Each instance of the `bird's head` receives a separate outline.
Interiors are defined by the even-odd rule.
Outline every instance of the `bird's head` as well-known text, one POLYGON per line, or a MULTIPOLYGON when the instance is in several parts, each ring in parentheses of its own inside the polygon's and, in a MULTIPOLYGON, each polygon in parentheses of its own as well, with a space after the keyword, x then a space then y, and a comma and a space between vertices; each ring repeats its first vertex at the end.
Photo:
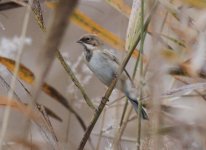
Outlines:
POLYGON ((92 34, 88 34, 84 35, 80 38, 81 39, 76 42, 79 43, 85 47, 83 48, 90 50, 94 50, 102 46, 103 44, 103 43, 96 35, 92 34))

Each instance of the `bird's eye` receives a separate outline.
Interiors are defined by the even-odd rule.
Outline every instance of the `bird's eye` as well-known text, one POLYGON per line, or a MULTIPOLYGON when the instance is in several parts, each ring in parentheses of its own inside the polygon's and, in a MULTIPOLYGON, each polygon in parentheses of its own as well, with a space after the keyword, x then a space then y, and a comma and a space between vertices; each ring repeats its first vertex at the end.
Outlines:
POLYGON ((89 38, 85 38, 86 41, 89 41, 91 39, 89 38))

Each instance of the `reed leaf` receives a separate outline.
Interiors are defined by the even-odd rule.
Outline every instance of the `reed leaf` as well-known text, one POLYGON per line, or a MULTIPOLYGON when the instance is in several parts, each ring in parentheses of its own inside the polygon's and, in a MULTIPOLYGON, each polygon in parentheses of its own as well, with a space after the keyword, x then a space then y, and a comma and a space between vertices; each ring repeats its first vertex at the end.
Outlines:
POLYGON ((137 44, 136 43, 137 40, 140 34, 141 26, 141 1, 139 0, 134 0, 133 2, 131 14, 129 20, 129 22, 127 30, 127 37, 126 42, 125 49, 128 50, 135 48, 137 44))
MULTIPOLYGON (((54 88, 48 84, 46 83, 44 83, 42 89, 46 94, 53 98, 60 103, 70 111, 71 107, 70 105, 69 107, 68 101, 54 88)), ((31 71, 26 67, 24 65, 20 64, 19 70, 18 73, 18 77, 22 80, 29 84, 33 84, 35 79, 35 77, 32 71, 31 71)), ((15 61, 11 59, 0 56, 0 63, 6 67, 7 69, 13 73, 15 66, 15 61)))

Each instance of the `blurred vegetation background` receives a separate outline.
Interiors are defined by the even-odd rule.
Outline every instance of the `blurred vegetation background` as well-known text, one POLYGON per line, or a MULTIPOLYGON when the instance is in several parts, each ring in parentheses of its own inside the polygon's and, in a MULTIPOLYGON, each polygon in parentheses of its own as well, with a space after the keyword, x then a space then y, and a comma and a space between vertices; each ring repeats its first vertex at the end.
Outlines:
POLYGON ((206 5, 206 0, 69 0, 50 1, 28 0, 0 0, 0 7, 0 104, 0 149, 61 149, 116 150, 166 150, 181 149, 202 150, 206 149, 205 123, 206 107, 205 83, 206 73, 205 63, 206 35, 205 9, 206 5), (138 101, 147 108, 149 115, 149 121, 142 120, 131 107, 122 93, 114 89, 114 84, 106 88, 93 74, 87 67, 83 58, 83 48, 75 43, 85 33, 97 34, 100 38, 121 62, 120 73, 125 67, 133 79, 139 93, 138 101))

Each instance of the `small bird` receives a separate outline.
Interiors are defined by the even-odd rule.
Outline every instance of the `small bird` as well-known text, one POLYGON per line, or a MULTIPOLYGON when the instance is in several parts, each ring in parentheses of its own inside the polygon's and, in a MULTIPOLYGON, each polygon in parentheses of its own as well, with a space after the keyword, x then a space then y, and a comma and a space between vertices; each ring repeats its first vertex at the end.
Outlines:
MULTIPOLYGON (((84 48, 84 54, 86 62, 86 63, 89 68, 96 76, 101 82, 107 86, 109 86, 114 78, 117 76, 117 72, 120 65, 119 61, 118 60, 111 52, 104 48, 104 44, 96 35, 92 34, 86 34, 81 37, 81 38, 76 42, 81 44, 84 48)), ((131 78, 125 68, 119 79, 117 83, 115 88, 125 93, 126 96, 129 100, 137 113, 138 110, 137 91, 135 87, 131 78)), ((143 119, 148 119, 148 116, 146 110, 142 107, 141 111, 143 119)))

